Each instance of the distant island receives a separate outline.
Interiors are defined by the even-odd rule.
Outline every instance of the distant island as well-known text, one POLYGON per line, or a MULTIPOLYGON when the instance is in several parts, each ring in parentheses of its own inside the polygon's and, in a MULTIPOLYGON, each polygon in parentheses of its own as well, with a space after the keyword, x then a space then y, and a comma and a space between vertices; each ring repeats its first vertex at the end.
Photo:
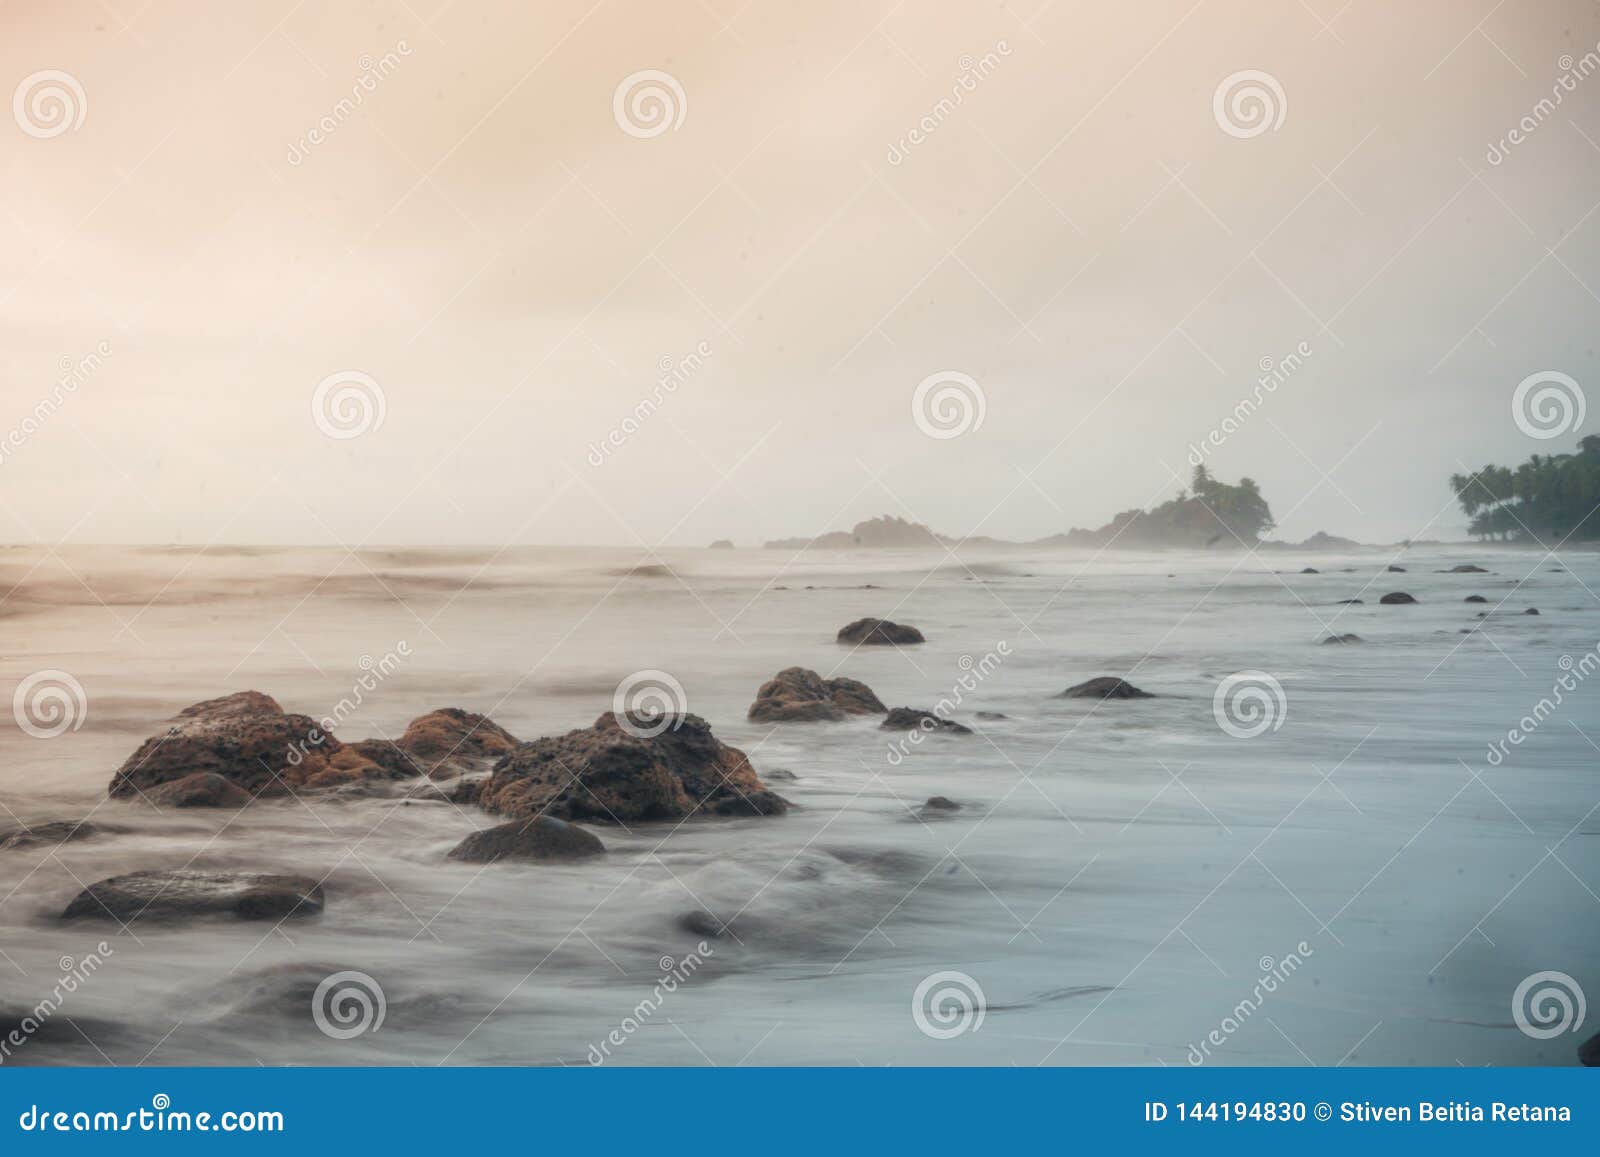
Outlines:
POLYGON ((1469 533, 1482 540, 1516 541, 1541 543, 1566 540, 1593 541, 1600 538, 1600 521, 1592 517, 1600 503, 1600 435, 1587 435, 1579 441, 1577 454, 1535 455, 1516 468, 1488 465, 1473 473, 1452 475, 1449 483, 1469 521, 1469 533))
POLYGON ((938 534, 925 525, 887 515, 860 522, 848 531, 833 531, 811 538, 787 538, 765 542, 767 549, 894 549, 967 546, 1048 548, 1052 547, 1205 548, 1297 547, 1301 549, 1324 550, 1354 548, 1362 544, 1320 532, 1299 544, 1268 542, 1260 537, 1274 527, 1270 508, 1254 480, 1246 477, 1233 485, 1217 481, 1203 465, 1196 467, 1189 486, 1172 499, 1149 510, 1133 509, 1118 514, 1108 523, 1096 529, 1073 528, 1067 532, 1021 543, 984 536, 959 538, 938 534))

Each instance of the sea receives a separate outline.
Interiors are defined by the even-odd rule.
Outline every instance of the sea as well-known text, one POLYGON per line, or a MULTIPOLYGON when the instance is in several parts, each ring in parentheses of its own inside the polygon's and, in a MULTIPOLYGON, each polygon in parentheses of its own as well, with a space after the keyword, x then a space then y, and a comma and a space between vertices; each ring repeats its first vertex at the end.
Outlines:
POLYGON ((13 699, 0 733, 0 829, 84 817, 105 830, 94 838, 0 851, 0 1030, 0 1065, 1569 1065, 1597 1026, 1583 994, 1600 1000, 1600 554, 1418 544, 1343 552, 1247 551, 417 549, 18 547, 0 551, 1 686, 13 699), (592 825, 608 854, 572 864, 455 862, 448 851, 497 817, 446 801, 327 794, 258 801, 239 811, 158 809, 105 796, 115 769, 185 705, 248 688, 335 725, 341 740, 400 736, 411 718, 444 706, 484 713, 524 741, 589 726, 627 690, 648 684, 734 745, 793 807, 783 816, 592 825), (183 868, 304 874, 324 882, 325 911, 305 920, 62 921, 59 914, 85 885, 123 872, 183 868), (794 665, 866 682, 888 706, 919 707, 968 726, 970 734, 885 731, 876 716, 829 723, 756 724, 745 717, 760 684, 794 665), (838 628, 866 615, 917 626, 927 641, 907 648, 841 646, 838 628), (1150 698, 1063 698, 1066 688, 1105 674, 1129 680, 1150 698))

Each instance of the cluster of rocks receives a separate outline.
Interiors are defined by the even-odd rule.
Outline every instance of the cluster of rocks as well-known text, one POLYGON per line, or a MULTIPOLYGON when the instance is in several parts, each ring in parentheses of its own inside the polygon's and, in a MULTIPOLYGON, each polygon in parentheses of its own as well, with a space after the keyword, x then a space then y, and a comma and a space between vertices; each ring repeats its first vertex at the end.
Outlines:
MULTIPOLYGON (((473 803, 511 821, 471 833, 449 853, 449 858, 476 864, 502 860, 571 861, 604 853, 600 838, 571 821, 614 824, 686 818, 695 814, 772 816, 787 811, 787 802, 764 784, 743 752, 719 741, 703 718, 687 713, 667 721, 603 714, 593 726, 525 743, 482 715, 455 708, 438 709, 412 721, 399 739, 343 743, 309 716, 289 713, 267 694, 248 690, 193 705, 178 713, 163 732, 148 739, 111 776, 109 796, 167 807, 240 807, 262 798, 383 794, 473 803), (440 779, 457 781, 448 793, 431 783, 440 779), (420 792, 406 786, 417 779, 426 784, 420 792)), ((108 878, 85 887, 64 910, 63 918, 164 919, 210 915, 269 920, 317 914, 325 904, 321 882, 306 876, 187 869, 140 871, 108 878)), ((0 851, 89 838, 107 829, 87 822, 52 821, 0 834, 0 851)))

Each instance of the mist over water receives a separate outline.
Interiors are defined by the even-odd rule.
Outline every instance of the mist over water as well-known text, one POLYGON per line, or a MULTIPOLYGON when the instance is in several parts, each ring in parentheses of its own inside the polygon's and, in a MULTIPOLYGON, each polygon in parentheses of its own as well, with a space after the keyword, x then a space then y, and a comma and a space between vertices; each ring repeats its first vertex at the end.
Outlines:
POLYGON ((1027 554, 679 552, 651 571, 634 552, 557 550, 225 551, 9 551, 7 684, 46 667, 71 672, 88 696, 83 726, 47 740, 0 732, 0 799, 8 824, 89 817, 112 832, 58 847, 0 851, 0 1009, 21 1016, 103 938, 113 953, 8 1064, 580 1064, 627 1019, 609 1064, 1181 1064, 1228 1017, 1236 1018, 1208 1064, 1570 1063, 1576 1038, 1533 1039, 1516 1029, 1510 999, 1521 979, 1546 968, 1584 975, 1598 944, 1584 885, 1596 869, 1594 694, 1583 687, 1494 768, 1484 755, 1600 637, 1596 555, 1412 549, 1388 575, 1392 555, 1027 554), (405 641, 410 652, 339 726, 339 738, 398 737, 409 719, 443 705, 484 712, 523 740, 590 725, 631 671, 670 671, 722 740, 739 747, 795 807, 784 817, 602 827, 607 856, 573 865, 461 864, 444 856, 467 832, 499 821, 471 806, 322 795, 259 801, 241 811, 165 810, 104 798, 112 772, 167 716, 197 700, 251 687, 316 718, 331 713, 365 669, 405 641), (325 876, 326 912, 284 922, 58 923, 56 916, 85 884, 123 871, 191 866, 325 876), (865 680, 891 708, 951 702, 974 734, 905 741, 870 717, 843 723, 754 725, 744 715, 760 683, 793 664, 865 680), (317 984, 342 969, 368 974, 386 998, 382 1027, 347 1040, 329 1038, 311 1016, 317 984), (1229 735, 1213 710, 1217 684, 1238 671, 1270 673, 1283 691, 1257 737, 1229 735), (983 1019, 943 1038, 919 1027, 963 1024, 912 1013, 919 984, 945 971, 965 974, 983 1019), (839 647, 837 627, 869 613, 918 625, 929 641, 913 649, 839 647), (1071 683, 1122 674, 1158 698, 1100 703, 1054 697, 1071 683), (638 1003, 692 956, 693 971, 642 1018, 638 1003), (679 917, 703 910, 730 927, 721 938, 685 929, 679 917), (1274 968, 1285 978, 1242 1019, 1236 1008, 1274 968), (933 818, 920 805, 938 794, 963 806, 933 818), (1491 574, 1435 574, 1470 557, 1491 574), (1393 589, 1414 593, 1417 606, 1377 605, 1393 589), (1347 631, 1365 643, 1324 647, 1319 638, 1347 631))

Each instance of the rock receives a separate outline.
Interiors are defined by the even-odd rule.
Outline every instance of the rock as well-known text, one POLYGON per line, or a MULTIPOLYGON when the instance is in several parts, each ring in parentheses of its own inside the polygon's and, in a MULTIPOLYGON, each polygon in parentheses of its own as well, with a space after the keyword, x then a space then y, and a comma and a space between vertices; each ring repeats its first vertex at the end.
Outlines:
POLYGON ((397 743, 386 739, 367 739, 348 744, 347 748, 378 767, 389 779, 396 780, 415 778, 424 774, 425 768, 421 762, 397 743))
POLYGON ((20 827, 0 833, 0 851, 15 850, 44 845, 56 845, 101 834, 105 830, 85 820, 73 821, 53 821, 20 827))
POLYGON ((1468 595, 1463 601, 1466 603, 1485 603, 1488 601, 1485 596, 1477 595, 1468 595))
POLYGON ((924 810, 943 811, 951 811, 960 810, 961 805, 943 796, 935 796, 929 798, 923 805, 924 810))
POLYGON ((580 859, 604 853, 605 849, 600 840, 585 829, 549 816, 541 815, 508 823, 471 833, 448 853, 449 858, 474 863, 491 863, 501 859, 538 860, 543 861, 580 859))
POLYGON ((1298 573, 1305 574, 1320 574, 1321 572, 1315 568, 1309 567, 1305 567, 1298 573))
POLYGON ((1540 613, 1537 608, 1530 607, 1521 612, 1525 615, 1539 615, 1540 613))
POLYGON ((991 711, 977 711, 974 716, 978 719, 988 721, 997 721, 1010 719, 1008 716, 1002 713, 991 711))
POLYGON ((924 710, 905 707, 899 707, 889 711, 880 728, 890 730, 921 730, 929 732, 938 731, 954 734, 971 734, 971 729, 954 721, 924 710))
POLYGON ((1578 1051, 1578 1056, 1581 1064, 1588 1067, 1600 1067, 1600 1034, 1596 1034, 1580 1045, 1578 1051))
POLYGON ((1464 574, 1470 573, 1474 574, 1489 573, 1486 569, 1472 564, 1460 564, 1437 573, 1464 574))
POLYGON ((1394 565, 1390 565, 1385 569, 1390 573, 1406 573, 1406 568, 1394 565))
POLYGON ((1131 699, 1155 697, 1152 693, 1144 691, 1118 677, 1100 676, 1068 688, 1058 697, 1105 699, 1131 699))
POLYGON ((1363 642, 1362 638, 1358 635, 1354 633, 1337 634, 1337 633, 1321 640, 1321 644, 1350 644, 1363 642))
POLYGON ((165 732, 146 740, 115 774, 107 791, 114 799, 142 795, 159 800, 170 793, 183 800, 175 806, 239 806, 239 794, 221 789, 211 781, 191 778, 203 773, 218 775, 250 797, 281 796, 302 788, 311 789, 346 784, 369 775, 387 779, 391 773, 333 738, 322 725, 308 716, 285 713, 274 699, 258 692, 248 691, 194 704, 176 715, 165 732), (182 780, 192 780, 182 789, 152 795, 152 788, 182 780))
POLYGON ((709 549, 724 550, 730 550, 734 549, 734 545, 730 540, 724 539, 719 539, 711 543, 709 549))
POLYGON ((411 721, 398 743, 399 748, 422 763, 432 778, 449 778, 468 770, 479 770, 513 750, 519 742, 517 738, 483 715, 451 707, 432 711, 411 721))
POLYGON ((142 871, 101 880, 80 892, 62 913, 62 918, 109 918, 125 923, 138 919, 174 919, 227 913, 243 919, 278 919, 319 914, 324 906, 324 893, 318 881, 302 876, 210 871, 189 869, 142 871))
POLYGON ((888 710, 866 684, 847 678, 824 679, 814 671, 798 667, 782 670, 760 688, 746 716, 752 722, 838 721, 853 715, 880 714, 888 710))
POLYGON ((251 802, 251 794, 220 774, 213 772, 200 772, 153 787, 142 795, 143 799, 158 806, 179 808, 197 807, 240 808, 251 802))
POLYGON ((713 914, 704 910, 691 910, 680 915, 677 920, 679 927, 695 935, 710 939, 722 938, 728 931, 728 926, 713 914))
POLYGON ((857 620, 840 629, 837 635, 837 641, 842 644, 857 645, 900 645, 919 644, 926 641, 918 628, 869 617, 857 620))
MULTIPOLYGON (((563 819, 623 823, 684 818, 693 814, 773 816, 787 811, 788 803, 762 783, 743 752, 718 741, 704 719, 690 713, 672 717, 670 726, 656 735, 642 735, 623 727, 614 713, 606 712, 591 727, 522 744, 498 762, 482 788, 478 803, 489 811, 518 818, 541 814, 563 819)), ((631 728, 652 730, 662 722, 628 717, 631 728)))
POLYGON ((1364 605, 1364 600, 1357 598, 1350 598, 1352 599, 1339 600, 1338 599, 1334 605, 1364 605))
POLYGON ((763 777, 769 781, 796 782, 799 777, 791 771, 786 769, 770 769, 763 777))
POLYGON ((1412 604, 1417 602, 1416 598, 1405 592, 1391 592, 1381 597, 1379 601, 1381 605, 1395 605, 1412 604))
POLYGON ((449 803, 459 805, 476 805, 479 801, 483 785, 486 781, 487 776, 472 778, 463 778, 454 783, 446 797, 449 803))

